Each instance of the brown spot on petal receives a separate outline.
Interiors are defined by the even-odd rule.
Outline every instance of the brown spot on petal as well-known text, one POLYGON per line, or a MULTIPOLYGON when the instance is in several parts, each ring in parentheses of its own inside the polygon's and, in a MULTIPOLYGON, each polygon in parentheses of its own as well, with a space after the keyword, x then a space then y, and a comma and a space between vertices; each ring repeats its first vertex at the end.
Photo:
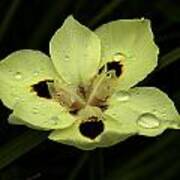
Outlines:
POLYGON ((48 88, 48 84, 46 83, 50 82, 54 82, 51 80, 43 80, 45 81, 41 81, 36 84, 32 85, 33 91, 35 91, 39 97, 43 97, 49 99, 51 99, 52 98, 48 88))
POLYGON ((94 139, 104 131, 104 124, 102 120, 97 120, 97 117, 93 117, 89 118, 89 119, 85 121, 80 124, 79 129, 82 135, 91 139, 94 139))
POLYGON ((122 64, 121 66, 120 62, 112 61, 113 62, 108 62, 107 65, 107 71, 115 70, 113 71, 115 71, 115 75, 118 77, 121 75, 122 71, 122 64))
POLYGON ((107 72, 114 70, 115 72, 116 77, 119 77, 122 73, 122 63, 121 65, 120 61, 111 61, 113 62, 108 62, 99 69, 98 73, 101 74, 103 71, 107 73, 107 76, 109 76, 109 73, 107 72))

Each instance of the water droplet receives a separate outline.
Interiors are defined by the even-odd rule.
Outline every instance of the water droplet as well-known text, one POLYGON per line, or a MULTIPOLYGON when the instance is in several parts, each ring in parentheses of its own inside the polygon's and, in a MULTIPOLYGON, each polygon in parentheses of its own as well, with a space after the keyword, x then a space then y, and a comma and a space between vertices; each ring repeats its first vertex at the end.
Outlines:
POLYGON ((18 79, 18 80, 22 78, 22 74, 20 72, 16 72, 14 77, 16 78, 14 79, 18 79))
POLYGON ((10 69, 7 71, 10 73, 14 72, 10 69))
POLYGON ((120 101, 128 101, 130 97, 130 94, 128 92, 124 91, 121 91, 117 93, 117 100, 120 101))
POLYGON ((113 60, 116 61, 122 61, 126 58, 125 57, 122 53, 118 52, 119 53, 115 53, 113 57, 113 60))
POLYGON ((37 107, 33 107, 33 114, 37 114, 38 112, 38 108, 37 107))
POLYGON ((21 101, 21 102, 25 100, 23 99, 22 98, 17 96, 16 98, 15 96, 15 102, 17 102, 21 101))
POLYGON ((53 125, 57 125, 58 124, 59 118, 56 116, 52 116, 50 119, 50 120, 52 124, 53 125))
POLYGON ((160 125, 160 120, 154 115, 150 113, 145 113, 141 115, 137 120, 137 124, 142 127, 145 128, 149 129, 158 128, 160 125))
POLYGON ((38 71, 34 71, 33 75, 36 76, 40 75, 39 74, 39 72, 38 71))
POLYGON ((67 61, 71 60, 69 59, 71 58, 67 55, 66 54, 64 60, 67 61))
POLYGON ((167 114, 165 112, 161 112, 162 117, 165 118, 167 117, 167 114))
POLYGON ((114 118, 115 118, 119 115, 113 112, 112 115, 114 118))

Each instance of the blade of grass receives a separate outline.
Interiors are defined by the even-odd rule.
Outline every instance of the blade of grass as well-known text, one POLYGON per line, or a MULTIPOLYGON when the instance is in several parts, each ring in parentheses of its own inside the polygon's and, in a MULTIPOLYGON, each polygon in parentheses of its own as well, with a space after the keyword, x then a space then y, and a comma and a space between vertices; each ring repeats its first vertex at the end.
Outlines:
POLYGON ((119 4, 123 2, 125 0, 112 0, 114 1, 110 1, 109 3, 102 7, 102 8, 96 17, 95 17, 88 23, 90 27, 96 26, 99 22, 100 21, 107 16, 117 8, 119 4))
POLYGON ((175 49, 174 49, 168 53, 163 56, 159 61, 159 65, 158 66, 157 71, 164 69, 162 68, 166 68, 166 67, 180 59, 180 47, 179 47, 175 49))
POLYGON ((84 5, 86 5, 86 1, 82 0, 77 0, 76 5, 74 8, 74 13, 72 13, 76 16, 84 5))
POLYGON ((143 81, 139 83, 140 87, 142 84, 143 86, 147 84, 151 81, 152 81, 153 78, 156 78, 151 75, 154 74, 159 71, 160 71, 165 68, 172 64, 173 63, 179 60, 180 58, 180 47, 176 47, 178 48, 174 49, 163 56, 159 59, 157 68, 153 72, 149 77, 149 78, 144 79, 143 81))
POLYGON ((1 147, 0 148, 0 169, 4 168, 5 167, 32 149, 44 141, 47 137, 47 133, 41 132, 40 131, 28 130, 28 131, 24 133, 13 139, 13 140, 1 147))
MULTIPOLYGON (((150 176, 156 172, 156 171, 161 169, 162 172, 165 168, 162 166, 165 165, 168 161, 169 165, 170 163, 171 165, 176 157, 176 154, 174 153, 169 153, 172 151, 168 151, 166 148, 166 151, 163 151, 159 154, 158 152, 155 156, 151 157, 148 163, 142 163, 140 164, 135 168, 128 171, 132 173, 127 173, 123 175, 120 177, 119 178, 123 180, 129 180, 144 179, 148 178, 150 176)), ((162 179, 161 174, 159 174, 159 179, 162 179)))
POLYGON ((77 176, 81 170, 83 166, 89 157, 89 153, 88 152, 84 152, 77 163, 77 165, 75 165, 75 167, 70 174, 70 175, 67 180, 75 180, 77 176))
POLYGON ((11 6, 10 4, 9 10, 8 10, 6 15, 4 19, 0 25, 0 42, 1 42, 5 34, 12 19, 21 1, 22 0, 14 0, 13 2, 12 0, 11 6))
MULTIPOLYGON (((179 176, 179 171, 180 163, 179 159, 177 159, 175 160, 170 164, 169 168, 166 169, 166 171, 162 171, 161 174, 161 179, 164 180, 168 180, 177 179, 174 177, 179 177, 175 175, 177 175, 177 172, 179 176)), ((157 179, 153 179, 155 180, 159 180, 159 176, 157 179)))
POLYGON ((142 151, 131 159, 126 163, 125 162, 121 168, 114 168, 114 170, 110 172, 106 178, 106 180, 111 180, 112 177, 120 177, 129 172, 129 170, 134 168, 138 166, 138 164, 144 161, 148 158, 153 156, 157 153, 160 152, 173 141, 176 136, 176 133, 173 133, 169 135, 164 137, 159 141, 149 147, 145 148, 143 152, 142 151))
POLYGON ((51 6, 45 14, 41 21, 37 27, 37 28, 32 35, 28 43, 28 46, 31 47, 36 48, 41 45, 42 42, 44 38, 50 31, 53 25, 53 22, 58 18, 60 22, 63 20, 64 16, 64 12, 71 1, 69 0, 62 0, 60 1, 55 1, 51 6))
POLYGON ((89 160, 89 178, 87 179, 92 180, 96 180, 96 174, 95 169, 96 167, 95 166, 96 162, 95 164, 94 152, 97 150, 93 150, 91 153, 90 151, 91 157, 89 160))
POLYGON ((96 164, 96 170, 97 168, 96 175, 96 179, 100 180, 104 180, 104 162, 103 149, 97 149, 96 152, 95 157, 96 155, 96 161, 94 165, 95 166, 96 164))

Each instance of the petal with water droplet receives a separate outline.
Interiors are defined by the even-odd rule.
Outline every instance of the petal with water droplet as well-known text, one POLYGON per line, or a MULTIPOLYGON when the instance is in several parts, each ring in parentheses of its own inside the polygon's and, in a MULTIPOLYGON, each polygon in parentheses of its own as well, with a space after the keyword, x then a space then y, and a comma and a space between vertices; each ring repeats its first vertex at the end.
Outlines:
POLYGON ((68 83, 77 85, 81 84, 82 85, 86 83, 97 73, 100 60, 100 41, 96 34, 86 27, 82 25, 71 16, 69 16, 65 21, 61 28, 55 33, 50 42, 50 54, 55 67, 58 72, 63 79, 68 83))
POLYGON ((107 120, 113 119, 121 123, 121 126, 119 126, 119 132, 126 134, 130 134, 136 133, 147 136, 154 136, 162 133, 165 129, 170 128, 176 129, 180 128, 179 123, 180 125, 180 120, 179 115, 172 101, 168 97, 165 93, 156 88, 148 87, 142 87, 140 88, 135 88, 131 89, 125 93, 124 91, 115 93, 109 100, 109 104, 108 108, 104 113, 107 120), (127 93, 129 94, 129 98, 125 101, 122 100, 122 94, 127 93))
POLYGON ((156 67, 157 63, 157 57, 159 52, 158 48, 155 44, 153 39, 153 35, 150 24, 150 21, 146 19, 134 19, 132 20, 119 20, 108 23, 101 26, 95 30, 95 32, 101 40, 102 58, 100 67, 101 67, 108 62, 115 61, 119 60, 122 66, 122 72, 119 78, 119 85, 117 88, 121 90, 126 90, 133 86, 143 79, 156 67))
MULTIPOLYGON (((42 129, 46 130, 55 129, 60 129, 65 128, 69 126, 74 122, 75 118, 69 114, 67 110, 65 109, 57 102, 43 98, 38 98, 35 94, 34 96, 26 97, 24 101, 20 101, 14 106, 14 110, 12 116, 17 117, 20 119, 20 124, 21 124, 37 129, 42 129)), ((17 120, 13 123, 17 124, 17 120)))
POLYGON ((4 59, 0 62, 0 97, 5 105, 12 109, 17 101, 21 101, 23 98, 32 94, 31 90, 31 86, 41 81, 50 79, 54 79, 56 76, 52 63, 49 57, 39 51, 31 50, 21 50, 11 54, 4 59))
POLYGON ((140 115, 137 120, 137 125, 142 127, 143 128, 151 129, 156 128, 158 128, 160 126, 161 120, 157 118, 154 114, 150 113, 145 113, 141 115, 140 115))
MULTIPOLYGON (((111 146, 119 142, 124 140, 130 136, 130 134, 125 135, 118 130, 121 125, 119 122, 113 119, 109 119, 107 120, 103 118, 105 117, 101 117, 100 119, 96 121, 97 120, 91 121, 91 119, 90 118, 87 122, 84 118, 83 121, 82 121, 78 118, 75 123, 67 128, 53 131, 49 136, 49 139, 66 144, 75 146, 76 147, 85 150, 89 150, 94 149, 98 147, 106 147, 111 146)), ((93 117, 95 117, 95 113, 92 108, 96 109, 96 107, 90 107, 90 109, 84 114, 89 113, 87 114, 92 113, 93 117)))

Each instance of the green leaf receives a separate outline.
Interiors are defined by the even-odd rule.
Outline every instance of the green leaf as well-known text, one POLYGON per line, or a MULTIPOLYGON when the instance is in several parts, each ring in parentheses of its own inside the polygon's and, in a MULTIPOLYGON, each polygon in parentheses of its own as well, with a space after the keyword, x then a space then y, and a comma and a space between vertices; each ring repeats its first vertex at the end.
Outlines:
POLYGON ((180 120, 179 115, 172 101, 168 97, 165 93, 156 88, 148 87, 141 87, 139 88, 134 88, 127 91, 120 91, 112 96, 109 101, 109 107, 107 111, 105 111, 105 116, 107 117, 107 121, 110 121, 110 119, 116 120, 119 124, 119 132, 123 134, 134 133, 147 136, 155 136, 163 132, 165 129, 169 128, 180 129, 180 120))
POLYGON ((41 143, 47 138, 47 134, 45 133, 40 132, 36 131, 28 130, 28 131, 19 136, 15 138, 11 141, 3 146, 0 147, 0 169, 1 169, 12 163, 14 161, 41 143))
POLYGON ((88 82, 97 72, 97 67, 99 66, 100 56, 100 41, 97 36, 97 35, 92 32, 87 28, 79 23, 70 15, 65 21, 63 25, 55 34, 52 38, 50 42, 50 52, 54 65, 58 72, 64 80, 68 83, 76 85, 82 85, 88 82))
POLYGON ((118 88, 122 90, 126 90, 133 86, 143 79, 156 67, 157 63, 157 58, 159 51, 153 40, 153 35, 150 24, 150 20, 139 19, 141 20, 136 19, 132 20, 119 20, 108 23, 101 26, 95 31, 101 41, 102 52, 101 57, 102 55, 101 66, 102 66, 108 62, 112 62, 113 61, 118 62, 122 65, 121 70, 121 74, 119 78, 119 83, 118 88))

